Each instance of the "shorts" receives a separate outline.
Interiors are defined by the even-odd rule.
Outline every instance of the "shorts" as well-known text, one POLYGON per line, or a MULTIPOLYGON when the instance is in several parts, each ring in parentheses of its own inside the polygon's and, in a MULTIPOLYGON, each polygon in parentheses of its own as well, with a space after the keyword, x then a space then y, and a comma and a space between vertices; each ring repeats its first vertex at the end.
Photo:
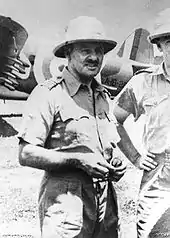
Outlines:
POLYGON ((39 211, 41 231, 42 237, 47 238, 70 238, 75 237, 80 238, 84 237, 89 238, 95 237, 116 238, 118 237, 118 222, 117 199, 112 183, 108 182, 101 182, 100 197, 97 201, 98 193, 91 178, 84 172, 80 171, 79 173, 64 173, 55 175, 53 174, 46 173, 42 182, 39 199, 39 211))

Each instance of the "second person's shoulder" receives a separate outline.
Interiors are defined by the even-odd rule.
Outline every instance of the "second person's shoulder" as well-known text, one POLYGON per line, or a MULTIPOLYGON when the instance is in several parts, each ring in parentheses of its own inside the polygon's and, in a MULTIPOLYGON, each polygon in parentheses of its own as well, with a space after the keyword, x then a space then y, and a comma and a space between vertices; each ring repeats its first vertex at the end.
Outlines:
POLYGON ((159 66, 155 65, 152 65, 154 66, 144 69, 138 70, 134 75, 129 82, 129 85, 133 86, 138 85, 138 87, 141 85, 149 83, 152 79, 152 76, 156 74, 159 70, 159 66))

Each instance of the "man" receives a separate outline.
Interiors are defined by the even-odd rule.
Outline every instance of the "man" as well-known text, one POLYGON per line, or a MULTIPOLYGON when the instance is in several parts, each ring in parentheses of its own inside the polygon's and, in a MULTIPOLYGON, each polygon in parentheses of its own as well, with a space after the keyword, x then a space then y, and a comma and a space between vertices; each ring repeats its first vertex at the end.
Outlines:
POLYGON ((39 198, 39 208, 42 237, 68 238, 77 237, 118 237, 118 226, 117 205, 115 192, 112 184, 112 180, 117 180, 125 173, 125 166, 118 160, 114 158, 114 153, 113 149, 120 138, 116 130, 115 119, 112 113, 112 104, 106 91, 94 78, 99 73, 103 60, 104 54, 111 50, 116 46, 116 42, 111 40, 106 39, 102 24, 96 18, 83 16, 72 20, 66 30, 66 40, 55 48, 54 52, 55 56, 68 59, 68 65, 63 71, 61 77, 51 79, 43 84, 36 87, 29 98, 27 104, 27 111, 24 116, 24 122, 19 134, 20 142, 20 148, 19 157, 21 165, 24 165, 45 170, 45 174, 41 186, 39 198))
POLYGON ((170 9, 168 9, 158 17, 154 26, 153 33, 150 34, 149 39, 152 44, 156 44, 163 57, 163 63, 160 65, 139 73, 133 77, 121 93, 116 100, 116 105, 114 109, 114 113, 117 119, 120 124, 118 128, 119 133, 122 139, 119 144, 122 150, 133 164, 144 171, 141 183, 141 188, 138 205, 137 214, 137 227, 138 237, 142 238, 151 237, 170 237, 170 223, 167 223, 168 212, 170 216, 170 106, 170 23, 169 19, 170 9), (130 114, 133 114, 136 121, 142 113, 146 115, 143 137, 143 141, 146 152, 142 155, 135 149, 123 126, 123 123, 130 114))

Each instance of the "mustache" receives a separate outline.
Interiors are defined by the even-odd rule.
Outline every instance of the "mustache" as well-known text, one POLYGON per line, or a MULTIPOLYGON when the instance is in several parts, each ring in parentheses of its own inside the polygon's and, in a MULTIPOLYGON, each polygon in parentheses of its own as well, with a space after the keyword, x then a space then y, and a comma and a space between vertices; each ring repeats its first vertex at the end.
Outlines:
POLYGON ((90 59, 86 61, 85 64, 85 65, 89 65, 89 64, 94 66, 98 66, 99 64, 99 60, 92 60, 90 59))

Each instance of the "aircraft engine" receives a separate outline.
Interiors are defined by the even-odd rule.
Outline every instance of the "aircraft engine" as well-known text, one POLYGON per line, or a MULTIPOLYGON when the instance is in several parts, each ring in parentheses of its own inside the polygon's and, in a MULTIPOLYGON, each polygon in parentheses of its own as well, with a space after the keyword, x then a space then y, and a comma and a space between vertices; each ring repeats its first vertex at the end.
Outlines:
POLYGON ((48 80, 52 77, 60 76, 61 74, 62 68, 63 70, 62 66, 64 66, 67 64, 67 60, 65 59, 55 57, 52 51, 54 47, 50 46, 45 48, 47 49, 45 50, 44 51, 44 47, 40 47, 36 53, 35 57, 35 61, 33 69, 35 74, 36 79, 38 83, 42 83, 43 81, 48 80))
POLYGON ((116 57, 108 60, 107 60, 102 70, 101 71, 101 82, 110 92, 112 96, 116 96, 122 89, 130 79, 133 75, 133 68, 131 63, 127 62, 121 58, 116 57))

